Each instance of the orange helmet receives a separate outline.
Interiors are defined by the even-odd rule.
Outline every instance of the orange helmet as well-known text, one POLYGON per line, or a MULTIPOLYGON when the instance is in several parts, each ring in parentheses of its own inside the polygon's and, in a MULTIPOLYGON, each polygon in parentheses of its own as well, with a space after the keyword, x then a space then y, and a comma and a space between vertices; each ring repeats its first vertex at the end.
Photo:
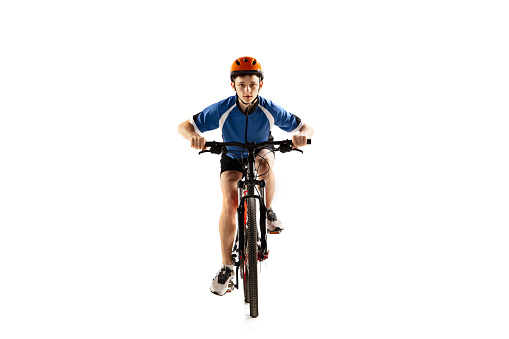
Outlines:
POLYGON ((237 75, 255 74, 260 76, 260 80, 263 80, 264 75, 260 63, 254 58, 245 56, 237 59, 233 63, 230 72, 230 76, 232 83, 234 80, 234 76, 237 75))

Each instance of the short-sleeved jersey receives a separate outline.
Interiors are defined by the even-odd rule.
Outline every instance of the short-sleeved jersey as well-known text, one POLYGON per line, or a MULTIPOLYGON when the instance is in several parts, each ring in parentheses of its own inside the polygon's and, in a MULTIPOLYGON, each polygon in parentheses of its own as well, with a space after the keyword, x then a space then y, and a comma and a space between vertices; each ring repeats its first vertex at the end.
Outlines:
MULTIPOLYGON (((201 134, 205 132, 220 128, 224 142, 238 142, 242 143, 253 142, 257 143, 270 140, 273 124, 287 132, 292 133, 296 132, 302 127, 302 123, 301 119, 285 110, 271 101, 262 97, 258 96, 258 105, 254 111, 247 116, 239 110, 236 101, 236 96, 232 96, 206 108, 201 112, 193 116, 190 120, 194 128, 196 133, 201 134)), ((235 154, 236 157, 247 157, 247 153, 236 147, 228 147, 229 151, 235 154)), ((234 155, 228 154, 233 159, 234 155)))

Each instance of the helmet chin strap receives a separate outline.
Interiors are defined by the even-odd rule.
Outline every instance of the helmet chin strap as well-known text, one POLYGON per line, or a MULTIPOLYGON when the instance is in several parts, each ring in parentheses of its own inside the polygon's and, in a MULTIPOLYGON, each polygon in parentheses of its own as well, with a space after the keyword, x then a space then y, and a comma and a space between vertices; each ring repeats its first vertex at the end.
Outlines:
POLYGON ((257 97, 250 103, 246 103, 241 99, 240 98, 236 92, 237 99, 241 101, 243 104, 247 106, 245 112, 246 116, 249 111, 250 106, 254 103, 258 101, 258 94, 257 97))
POLYGON ((241 99, 240 98, 236 92, 236 94, 237 98, 245 105, 249 106, 258 100, 258 93, 257 96, 251 103, 247 103, 245 102, 241 99))

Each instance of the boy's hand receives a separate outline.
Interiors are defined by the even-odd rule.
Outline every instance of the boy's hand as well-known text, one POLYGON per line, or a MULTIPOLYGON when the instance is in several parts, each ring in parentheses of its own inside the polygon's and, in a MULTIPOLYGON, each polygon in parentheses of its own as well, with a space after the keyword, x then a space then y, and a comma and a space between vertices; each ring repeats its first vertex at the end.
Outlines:
POLYGON ((293 146, 291 147, 296 148, 297 148, 305 146, 307 143, 307 137, 304 135, 293 135, 292 138, 293 146))
POLYGON ((199 136, 195 136, 191 138, 191 147, 192 147, 199 150, 204 150, 205 148, 206 139, 203 137, 199 136))

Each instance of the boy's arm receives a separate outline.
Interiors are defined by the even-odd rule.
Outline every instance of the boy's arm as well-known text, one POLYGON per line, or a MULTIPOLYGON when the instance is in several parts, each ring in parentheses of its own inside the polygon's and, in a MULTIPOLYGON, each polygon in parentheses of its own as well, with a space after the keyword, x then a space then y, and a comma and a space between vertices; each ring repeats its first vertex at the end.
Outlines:
POLYGON ((191 142, 191 147, 195 148, 196 149, 202 150, 206 147, 205 146, 206 139, 195 132, 194 127, 191 123, 189 119, 179 125, 178 128, 178 132, 186 139, 191 142))

